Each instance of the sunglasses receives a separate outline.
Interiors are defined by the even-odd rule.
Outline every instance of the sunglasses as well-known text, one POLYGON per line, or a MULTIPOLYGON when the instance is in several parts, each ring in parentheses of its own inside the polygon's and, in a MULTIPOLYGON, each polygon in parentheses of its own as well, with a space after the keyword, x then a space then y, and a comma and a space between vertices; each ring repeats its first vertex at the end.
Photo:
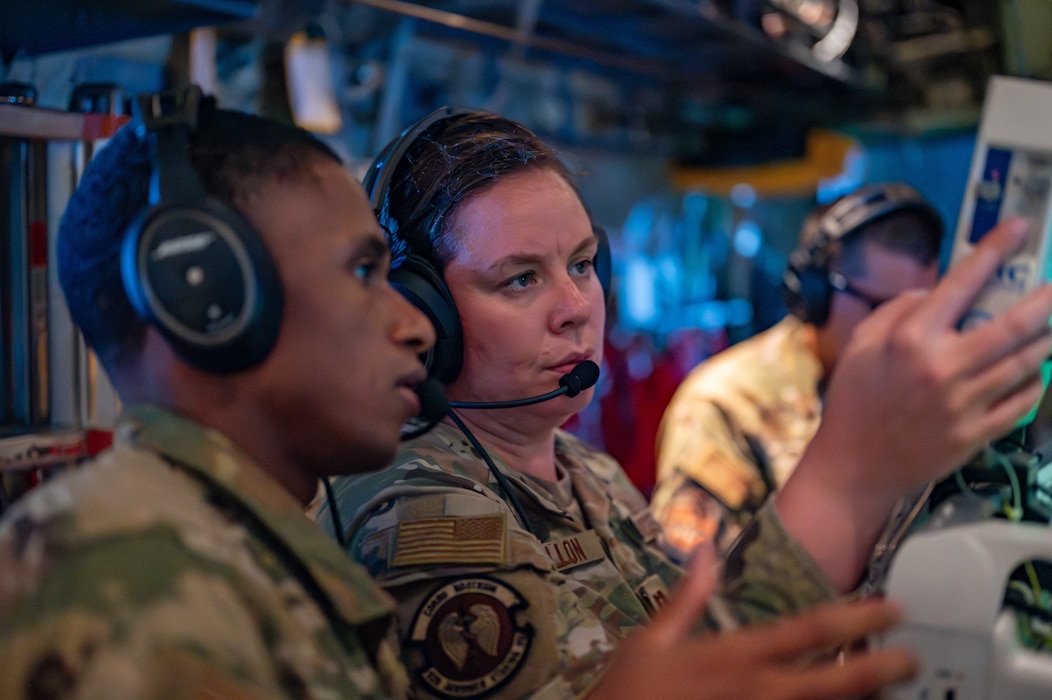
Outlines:
POLYGON ((892 298, 880 298, 872 296, 853 286, 843 274, 832 271, 829 275, 829 281, 834 290, 846 294, 855 298, 866 304, 871 312, 872 311, 892 298))

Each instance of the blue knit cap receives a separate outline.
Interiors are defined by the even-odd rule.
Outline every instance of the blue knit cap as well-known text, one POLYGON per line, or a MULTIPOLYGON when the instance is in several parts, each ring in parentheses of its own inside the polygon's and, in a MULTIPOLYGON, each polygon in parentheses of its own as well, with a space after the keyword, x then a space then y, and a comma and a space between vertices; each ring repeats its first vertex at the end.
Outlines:
POLYGON ((150 174, 150 154, 146 141, 139 138, 132 123, 120 129, 88 165, 78 186, 70 198, 60 223, 57 241, 57 272, 73 321, 80 327, 98 309, 117 304, 128 305, 120 278, 120 251, 124 235, 133 218, 147 206, 150 174))

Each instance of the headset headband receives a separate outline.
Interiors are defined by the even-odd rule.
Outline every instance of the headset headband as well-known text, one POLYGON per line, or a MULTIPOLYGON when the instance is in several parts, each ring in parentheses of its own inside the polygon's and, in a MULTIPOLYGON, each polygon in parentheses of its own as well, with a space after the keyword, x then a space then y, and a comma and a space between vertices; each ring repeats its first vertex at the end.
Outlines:
POLYGON ((942 217, 915 189, 904 183, 894 182, 877 185, 867 185, 841 199, 822 216, 818 229, 818 234, 809 247, 813 248, 840 240, 889 215, 908 211, 917 213, 942 234, 942 217))
POLYGON ((404 131, 387 145, 375 159, 363 179, 363 186, 370 198, 370 202, 375 210, 380 211, 384 194, 388 189, 391 180, 398 165, 419 137, 437 123, 454 117, 473 114, 490 114, 484 110, 448 105, 434 111, 404 131))
POLYGON ((195 85, 182 90, 156 94, 142 94, 138 100, 138 114, 140 122, 137 127, 140 137, 150 139, 151 172, 148 203, 153 207, 162 202, 180 203, 201 201, 207 196, 207 192, 186 156, 190 134, 196 130, 202 101, 201 89, 195 85))

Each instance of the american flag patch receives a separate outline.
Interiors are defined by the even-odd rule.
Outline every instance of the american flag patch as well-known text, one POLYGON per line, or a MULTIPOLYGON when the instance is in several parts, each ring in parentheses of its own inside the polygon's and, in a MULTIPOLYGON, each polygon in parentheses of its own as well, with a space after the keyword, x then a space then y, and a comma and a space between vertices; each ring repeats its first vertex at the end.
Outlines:
POLYGON ((488 563, 499 564, 505 561, 507 549, 504 517, 500 515, 476 517, 446 517, 421 519, 399 523, 392 566, 403 566, 442 563, 488 563))

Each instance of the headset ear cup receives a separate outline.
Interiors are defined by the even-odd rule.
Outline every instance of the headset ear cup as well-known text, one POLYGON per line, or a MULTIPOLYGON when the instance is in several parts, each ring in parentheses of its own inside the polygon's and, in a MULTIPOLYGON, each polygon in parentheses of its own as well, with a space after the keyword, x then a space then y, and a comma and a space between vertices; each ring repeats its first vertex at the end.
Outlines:
POLYGON ((806 271, 802 277, 802 287, 804 291, 804 305, 806 309, 807 322, 817 327, 823 327, 829 318, 832 299, 833 289, 829 281, 828 273, 824 270, 813 269, 806 271))
POLYGON ((833 290, 827 269, 823 266, 816 265, 811 255, 805 250, 797 250, 792 253, 783 281, 783 294, 787 309, 802 321, 820 327, 825 324, 829 316, 833 290))
MULTIPOLYGON (((463 334, 459 316, 452 297, 440 273, 426 258, 413 252, 411 243, 412 237, 402 234, 398 225, 390 225, 387 231, 388 241, 396 255, 404 255, 399 263, 390 272, 389 281, 401 294, 428 317, 436 331, 436 344, 422 359, 430 375, 443 383, 451 382, 459 375, 463 360, 463 334)), ((399 165, 418 138, 439 122, 465 115, 484 114, 479 110, 449 105, 438 109, 408 128, 385 146, 371 164, 363 179, 363 187, 381 225, 388 224, 387 202, 391 182, 399 165)), ((436 208, 426 220, 415 225, 425 234, 438 227, 445 212, 442 208, 436 208)))
POLYGON ((279 331, 284 299, 276 266, 252 227, 234 210, 211 198, 192 204, 162 205, 144 212, 130 227, 122 244, 121 273, 127 295, 139 317, 158 328, 174 350, 186 363, 208 372, 227 373, 244 370, 262 361, 273 347, 279 331))
POLYGON ((782 287, 783 300, 789 313, 803 320, 803 299, 802 284, 799 273, 799 267, 796 260, 799 251, 794 251, 790 256, 788 264, 783 276, 782 287))
POLYGON ((436 343, 430 352, 423 358, 430 375, 443 383, 449 383, 459 375, 462 364, 464 342, 460 318, 449 290, 438 271, 422 257, 411 254, 405 257, 399 266, 390 272, 389 281, 402 295, 428 317, 436 331, 436 343))

